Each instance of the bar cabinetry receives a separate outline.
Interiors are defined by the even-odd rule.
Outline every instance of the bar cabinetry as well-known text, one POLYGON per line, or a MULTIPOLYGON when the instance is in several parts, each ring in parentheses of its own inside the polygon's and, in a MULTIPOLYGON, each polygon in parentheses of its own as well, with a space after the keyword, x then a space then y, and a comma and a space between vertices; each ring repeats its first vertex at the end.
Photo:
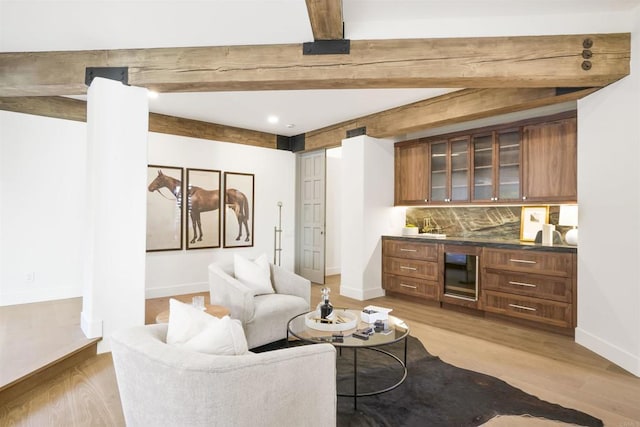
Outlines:
POLYGON ((527 250, 510 250, 485 248, 483 253, 482 300, 482 307, 485 311, 549 325, 561 328, 575 328, 575 315, 576 255, 571 253, 555 253, 527 250))
POLYGON ((383 239, 383 246, 382 250, 383 256, 382 264, 383 272, 383 288, 388 291, 412 296, 426 300, 438 301, 439 297, 439 287, 438 283, 439 273, 439 264, 438 245, 418 242, 414 243, 400 240, 383 239))

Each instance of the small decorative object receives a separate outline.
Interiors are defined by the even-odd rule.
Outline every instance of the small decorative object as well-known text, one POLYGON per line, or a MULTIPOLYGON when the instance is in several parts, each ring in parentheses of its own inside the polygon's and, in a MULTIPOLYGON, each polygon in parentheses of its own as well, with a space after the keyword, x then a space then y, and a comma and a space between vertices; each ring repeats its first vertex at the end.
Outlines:
POLYGON ((361 311, 361 318, 363 322, 370 323, 375 323, 378 319, 383 321, 388 319, 388 313, 392 311, 392 309, 370 305, 366 307, 361 311))
POLYGON ((538 232, 542 230, 544 224, 548 223, 548 206, 523 206, 521 213, 521 220, 520 241, 534 241, 538 232))
POLYGON ((335 332, 344 331, 355 328, 358 322, 357 313, 358 312, 341 309, 336 309, 325 319, 321 319, 319 310, 313 311, 305 315, 305 323, 307 327, 318 330, 335 332))
POLYGON ((403 228, 402 235, 405 236, 413 236, 418 235, 419 230, 418 227, 414 226, 410 224, 404 227, 403 228))
POLYGON ((320 305, 320 315, 321 319, 326 319, 330 316, 333 311, 333 307, 330 302, 329 299, 330 288, 325 287, 321 289, 322 295, 322 301, 320 305))
POLYGON ((565 236, 566 243, 569 245, 578 245, 578 232, 577 228, 578 224, 578 205, 561 205, 560 208, 559 221, 559 225, 568 226, 574 227, 572 229, 568 230, 565 236))

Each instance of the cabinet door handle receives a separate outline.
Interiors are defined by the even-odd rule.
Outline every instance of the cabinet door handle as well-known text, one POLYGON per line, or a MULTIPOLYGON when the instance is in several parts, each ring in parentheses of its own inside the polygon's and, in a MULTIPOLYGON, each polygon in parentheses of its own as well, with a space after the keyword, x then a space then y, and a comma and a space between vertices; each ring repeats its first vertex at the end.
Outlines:
POLYGON ((508 261, 518 263, 533 264, 537 264, 537 262, 535 261, 527 260, 515 259, 511 259, 508 261))
POLYGON ((525 306, 514 304, 509 304, 509 307, 530 311, 531 311, 535 312, 536 310, 537 309, 525 306))
POLYGON ((417 268, 413 267, 404 266, 400 266, 400 269, 415 271, 417 271, 417 268))
POLYGON ((403 287, 412 289, 416 290, 417 288, 417 286, 409 285, 402 283, 400 283, 400 286, 403 287))
POLYGON ((407 252, 417 252, 417 250, 415 249, 410 249, 400 248, 400 251, 407 252))
POLYGON ((514 285, 522 286, 527 287, 532 287, 534 288, 538 286, 534 284, 532 284, 526 283, 513 281, 509 281, 508 283, 514 285))

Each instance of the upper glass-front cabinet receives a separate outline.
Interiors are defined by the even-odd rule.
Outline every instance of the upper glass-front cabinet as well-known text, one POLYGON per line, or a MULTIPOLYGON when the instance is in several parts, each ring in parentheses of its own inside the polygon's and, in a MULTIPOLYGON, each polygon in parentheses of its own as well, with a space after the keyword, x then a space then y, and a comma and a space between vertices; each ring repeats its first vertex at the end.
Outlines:
POLYGON ((473 187, 472 198, 474 202, 516 201, 520 199, 520 138, 520 130, 499 131, 481 135, 474 135, 472 139, 473 165, 473 187))
POLYGON ((434 142, 430 144, 430 203, 469 202, 469 139, 466 137, 461 139, 453 139, 448 141, 434 142))
POLYGON ((498 168, 498 185, 496 197, 500 200, 520 200, 521 196, 521 187, 520 183, 521 169, 521 134, 520 130, 511 130, 497 133, 499 155, 498 168))

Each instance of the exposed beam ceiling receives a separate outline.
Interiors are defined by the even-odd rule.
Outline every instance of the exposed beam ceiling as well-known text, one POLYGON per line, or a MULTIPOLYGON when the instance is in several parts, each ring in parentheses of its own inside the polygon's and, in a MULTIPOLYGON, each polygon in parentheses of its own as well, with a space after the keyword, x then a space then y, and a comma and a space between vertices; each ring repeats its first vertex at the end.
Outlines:
POLYGON ((314 38, 316 40, 334 40, 343 38, 343 23, 342 0, 306 0, 306 4, 314 38))
POLYGON ((452 87, 484 88, 501 87, 601 87, 626 76, 630 71, 630 33, 614 34, 538 36, 440 39, 357 40, 351 42, 351 54, 302 56, 301 44, 89 51, 0 53, 0 96, 75 95, 85 93, 85 67, 129 67, 129 84, 165 92, 213 91, 222 90, 263 90, 351 88, 452 87), (592 42, 589 70, 584 69, 583 46, 586 39, 592 42))

